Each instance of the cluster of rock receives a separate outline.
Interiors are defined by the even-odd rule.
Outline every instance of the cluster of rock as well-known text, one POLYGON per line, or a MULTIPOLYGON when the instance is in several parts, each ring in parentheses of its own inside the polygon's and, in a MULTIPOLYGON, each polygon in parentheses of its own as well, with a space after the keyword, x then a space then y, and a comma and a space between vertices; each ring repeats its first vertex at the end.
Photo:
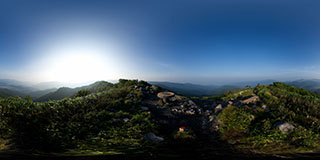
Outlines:
POLYGON ((289 133, 295 130, 296 128, 291 124, 285 121, 280 121, 276 123, 273 125, 281 131, 281 132, 285 133, 289 133))
POLYGON ((158 93, 158 92, 160 89, 160 87, 155 85, 147 85, 145 86, 134 86, 135 89, 142 92, 144 95, 154 94, 158 93))
MULTIPOLYGON (((243 100, 238 99, 236 100, 231 99, 227 102, 223 102, 214 103, 211 105, 205 105, 203 106, 207 109, 203 112, 204 119, 203 117, 202 127, 203 129, 208 128, 209 128, 211 132, 214 131, 219 131, 219 127, 221 123, 221 122, 217 117, 225 108, 232 105, 233 106, 245 106, 255 107, 253 108, 259 107, 263 109, 268 112, 269 110, 267 105, 261 104, 261 102, 259 96, 252 94, 251 96, 243 100)), ((295 128, 292 124, 289 123, 284 121, 281 121, 273 125, 281 131, 281 132, 286 133, 292 132, 295 128)), ((252 114, 250 117, 252 120, 256 118, 252 114)))
MULTIPOLYGON (((219 131, 222 122, 217 118, 222 111, 229 106, 247 106, 255 108, 259 107, 267 112, 269 111, 269 108, 261 102, 261 100, 258 95, 253 94, 249 96, 235 99, 230 99, 229 101, 205 100, 197 100, 193 101, 189 98, 177 95, 175 93, 167 91, 163 91, 160 87, 153 85, 152 86, 136 87, 137 90, 142 91, 143 94, 148 96, 148 100, 146 100, 141 108, 142 111, 149 111, 155 114, 156 121, 161 124, 166 124, 170 126, 173 123, 177 123, 183 121, 189 121, 184 118, 182 119, 183 116, 201 117, 198 124, 202 127, 203 132, 215 132, 219 131)), ((281 121, 273 125, 277 128, 282 132, 287 133, 291 132, 296 128, 289 123, 284 121, 281 121)), ((152 133, 144 135, 144 139, 145 138, 155 142, 161 142, 163 139, 159 137, 152 133)), ((251 115, 250 119, 255 119, 255 116, 251 115)))
POLYGON ((161 92, 157 95, 160 100, 160 104, 161 102, 165 108, 166 107, 174 114, 184 114, 188 115, 201 114, 201 108, 199 107, 191 100, 189 98, 176 95, 172 92, 161 92))
POLYGON ((164 140, 164 138, 158 136, 157 137, 154 133, 150 132, 142 136, 144 137, 144 138, 153 142, 160 142, 164 140))

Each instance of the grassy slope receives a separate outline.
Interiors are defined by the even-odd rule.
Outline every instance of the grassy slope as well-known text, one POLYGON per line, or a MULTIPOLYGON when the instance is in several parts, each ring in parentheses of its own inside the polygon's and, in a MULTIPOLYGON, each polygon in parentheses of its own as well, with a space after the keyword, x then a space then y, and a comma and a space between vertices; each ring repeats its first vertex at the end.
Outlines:
POLYGON ((217 118, 221 121, 220 132, 223 140, 233 140, 238 142, 238 147, 245 148, 258 152, 268 153, 300 151, 308 151, 318 149, 319 147, 320 113, 320 103, 319 96, 312 93, 304 89, 300 89, 289 86, 282 83, 273 83, 275 84, 264 86, 258 86, 254 88, 249 88, 227 93, 222 99, 226 101, 231 100, 241 100, 249 97, 253 93, 260 97, 260 101, 257 107, 247 106, 235 106, 229 105, 217 118), (276 122, 284 120, 295 126, 296 130, 287 134, 280 132, 274 125, 276 122), (265 104, 269 109, 265 110, 260 107, 265 104))

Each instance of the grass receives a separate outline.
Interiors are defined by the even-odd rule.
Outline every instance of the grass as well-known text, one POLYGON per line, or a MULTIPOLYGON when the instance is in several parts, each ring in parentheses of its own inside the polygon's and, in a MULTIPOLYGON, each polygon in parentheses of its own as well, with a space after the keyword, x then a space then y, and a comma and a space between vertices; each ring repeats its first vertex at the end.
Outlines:
POLYGON ((7 143, 8 145, 8 140, 6 139, 4 139, 0 138, 0 151, 8 149, 7 143))

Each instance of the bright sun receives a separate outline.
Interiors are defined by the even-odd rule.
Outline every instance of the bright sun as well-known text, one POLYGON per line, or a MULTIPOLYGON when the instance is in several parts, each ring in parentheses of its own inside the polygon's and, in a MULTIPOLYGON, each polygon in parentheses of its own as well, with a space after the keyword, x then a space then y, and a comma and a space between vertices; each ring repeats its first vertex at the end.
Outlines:
POLYGON ((103 77, 104 71, 103 72, 104 67, 105 69, 103 61, 101 57, 95 55, 85 54, 70 54, 72 55, 67 55, 63 56, 58 60, 55 62, 50 72, 54 77, 56 79, 59 81, 80 82, 94 80, 98 80, 103 77))
POLYGON ((69 82, 74 83, 78 83, 92 81, 103 80, 107 80, 115 77, 118 72, 115 62, 114 56, 111 54, 106 55, 105 51, 96 49, 98 48, 72 47, 56 50, 48 56, 46 58, 43 62, 41 72, 44 79, 52 81, 69 82))

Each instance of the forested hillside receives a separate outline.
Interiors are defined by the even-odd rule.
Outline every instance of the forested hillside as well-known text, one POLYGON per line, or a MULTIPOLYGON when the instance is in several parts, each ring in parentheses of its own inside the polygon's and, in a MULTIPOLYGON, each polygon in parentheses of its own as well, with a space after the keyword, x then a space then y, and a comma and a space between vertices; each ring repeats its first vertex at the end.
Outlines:
POLYGON ((141 134, 155 130, 155 126, 150 120, 150 116, 147 112, 142 111, 139 104, 143 96, 141 92, 133 89, 134 86, 146 85, 143 82, 122 80, 116 86, 103 90, 96 85, 91 86, 93 90, 98 90, 103 91, 96 94, 91 94, 84 97, 78 97, 73 99, 67 98, 58 101, 38 102, 34 102, 30 99, 24 100, 17 97, 14 98, 0 99, 0 111, 1 109, 0 123, 1 139, 12 138, 10 143, 14 143, 18 148, 25 149, 34 149, 46 151, 64 151, 72 149, 91 151, 95 151, 97 147, 101 152, 110 147, 122 146, 141 147, 143 141, 141 134))
POLYGON ((85 86, 74 88, 63 87, 53 92, 47 94, 40 97, 35 100, 36 101, 42 102, 50 100, 60 100, 64 98, 70 97, 70 98, 74 96, 75 94, 81 90, 87 90, 91 93, 96 93, 101 92, 113 86, 113 84, 108 82, 103 81, 99 81, 87 86, 85 86))

